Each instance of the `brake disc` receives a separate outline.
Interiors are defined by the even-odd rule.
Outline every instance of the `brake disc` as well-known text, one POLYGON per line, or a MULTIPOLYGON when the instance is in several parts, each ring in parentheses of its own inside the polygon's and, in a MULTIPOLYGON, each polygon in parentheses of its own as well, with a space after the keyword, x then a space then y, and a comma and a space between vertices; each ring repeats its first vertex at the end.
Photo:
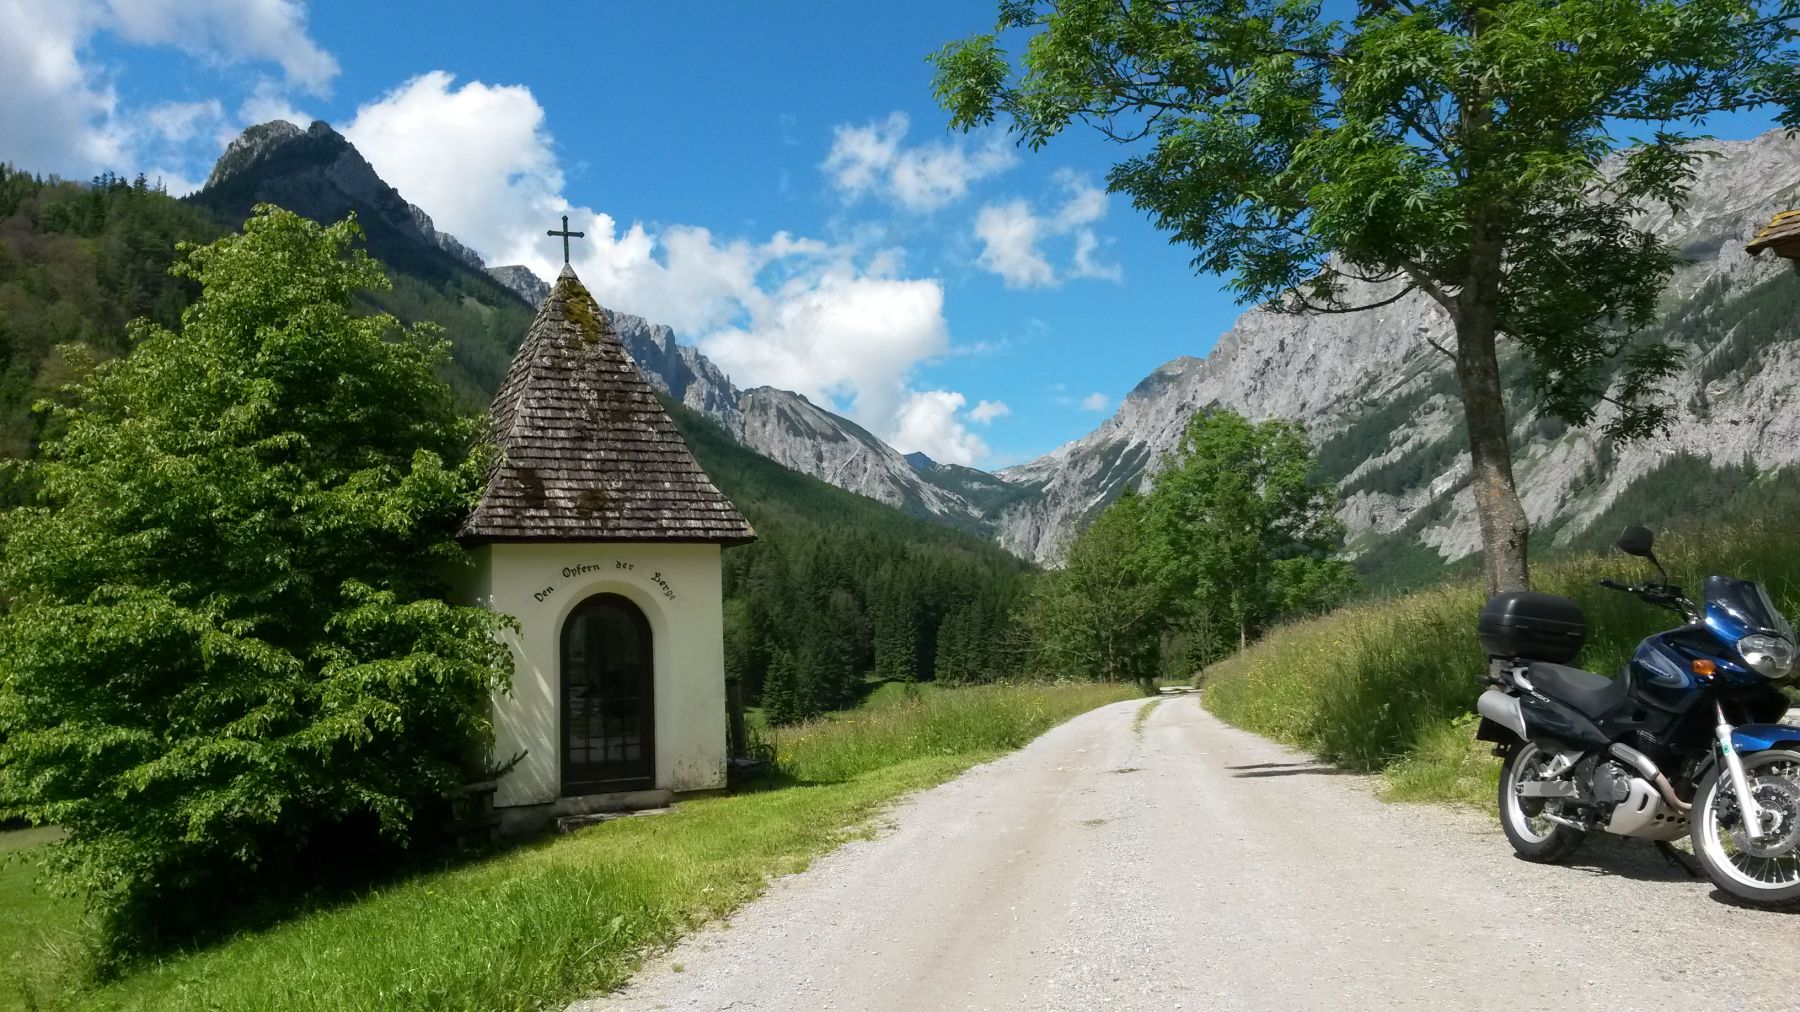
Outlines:
POLYGON ((1792 855, 1800 844, 1800 785, 1784 776, 1762 776, 1751 778, 1751 792, 1763 814, 1763 836, 1756 840, 1750 839, 1747 833, 1733 833, 1733 839, 1740 851, 1757 858, 1778 858, 1792 855))

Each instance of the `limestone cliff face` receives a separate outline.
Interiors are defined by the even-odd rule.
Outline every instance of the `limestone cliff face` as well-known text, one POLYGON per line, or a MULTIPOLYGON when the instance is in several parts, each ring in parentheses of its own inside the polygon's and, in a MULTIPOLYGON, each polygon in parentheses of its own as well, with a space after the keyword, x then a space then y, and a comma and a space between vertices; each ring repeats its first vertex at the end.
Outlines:
POLYGON ((481 256, 465 245, 453 235, 437 230, 430 216, 421 208, 414 204, 408 204, 415 226, 426 240, 476 270, 486 270, 481 256))
MULTIPOLYGON (((1010 506, 997 518, 998 538, 1008 549, 1042 562, 1057 562, 1075 532, 1122 490, 1147 484, 1193 411, 1217 405, 1256 419, 1283 418, 1305 422, 1326 450, 1351 450, 1338 468, 1346 492, 1343 511, 1355 548, 1396 536, 1418 541, 1452 561, 1479 547, 1470 496, 1462 489, 1468 462, 1446 361, 1425 340, 1449 341, 1450 327, 1436 306, 1421 296, 1364 314, 1302 317, 1247 311, 1204 359, 1182 358, 1166 363, 1138 385, 1113 416, 1093 432, 1039 459, 998 472, 1002 478, 1042 493, 1010 506)), ((1628 487, 1679 452, 1726 464, 1752 458, 1767 467, 1800 461, 1800 370, 1799 321, 1771 330, 1768 316, 1786 285, 1800 285, 1772 256, 1753 261, 1741 249, 1756 227, 1800 197, 1800 142, 1774 132, 1749 141, 1713 143, 1718 156, 1702 163, 1691 203, 1679 216, 1661 212, 1644 220, 1688 258, 1671 287, 1660 336, 1687 349, 1687 366, 1665 387, 1679 411, 1666 438, 1620 445, 1528 416, 1515 419, 1519 482, 1532 523, 1566 538, 1582 530, 1628 487)))
POLYGON ((507 265, 486 268, 488 274, 515 294, 535 308, 540 306, 550 293, 550 286, 524 265, 507 265))
POLYGON ((689 408, 713 418, 734 435, 741 435, 739 402, 741 394, 724 373, 696 349, 677 343, 672 330, 664 325, 651 323, 638 316, 609 310, 608 315, 631 356, 652 383, 689 408))
POLYGON ((904 455, 855 423, 817 406, 799 394, 769 387, 758 387, 743 392, 739 404, 739 441, 784 465, 916 515, 954 522, 973 520, 977 511, 958 495, 927 480, 904 455))

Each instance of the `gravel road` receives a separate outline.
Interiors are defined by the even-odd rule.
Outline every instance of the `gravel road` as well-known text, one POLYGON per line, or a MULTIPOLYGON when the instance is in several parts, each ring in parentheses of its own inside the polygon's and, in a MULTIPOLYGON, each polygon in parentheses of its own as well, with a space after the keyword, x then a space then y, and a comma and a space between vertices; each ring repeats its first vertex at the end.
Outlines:
POLYGON ((1495 823, 1480 814, 1379 802, 1367 777, 1342 774, 1262 738, 1227 727, 1184 696, 1164 700, 1137 733, 1131 727, 1141 701, 1109 705, 1056 728, 1021 751, 897 804, 875 838, 852 842, 785 880, 728 921, 690 937, 650 964, 624 991, 578 1003, 577 1009, 789 1010, 1493 1008, 1557 1007, 1771 1009, 1800 1006, 1800 916, 1738 908, 1661 861, 1648 842, 1591 839, 1571 866, 1539 867, 1515 859, 1495 823))

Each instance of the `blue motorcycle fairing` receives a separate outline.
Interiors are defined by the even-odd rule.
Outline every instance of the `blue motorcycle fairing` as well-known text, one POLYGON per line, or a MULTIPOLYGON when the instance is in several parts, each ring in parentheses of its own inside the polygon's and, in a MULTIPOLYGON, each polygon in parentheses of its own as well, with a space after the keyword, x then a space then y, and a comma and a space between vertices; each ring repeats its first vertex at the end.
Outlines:
POLYGON ((1745 754, 1785 747, 1791 749, 1800 748, 1800 726, 1776 724, 1751 724, 1735 727, 1732 733, 1732 746, 1734 751, 1745 754))
MULTIPOLYGON (((1639 644, 1629 664, 1634 673, 1639 698, 1673 715, 1683 715, 1704 696, 1700 691, 1704 684, 1692 671, 1693 660, 1709 660, 1724 674, 1727 684, 1736 684, 1743 676, 1743 669, 1724 656, 1715 633, 1705 625, 1695 624, 1680 627, 1648 637, 1639 644)), ((1750 673, 1754 681, 1761 682, 1761 676, 1750 673)))

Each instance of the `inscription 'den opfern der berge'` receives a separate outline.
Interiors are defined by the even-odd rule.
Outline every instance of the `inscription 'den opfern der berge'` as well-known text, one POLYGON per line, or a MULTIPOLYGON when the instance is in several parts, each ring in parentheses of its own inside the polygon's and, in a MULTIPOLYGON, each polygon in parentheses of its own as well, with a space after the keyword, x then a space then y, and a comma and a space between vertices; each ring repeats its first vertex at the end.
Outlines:
MULTIPOLYGON (((561 576, 566 579, 604 570, 619 572, 635 572, 636 564, 623 561, 615 561, 609 566, 603 563, 585 563, 562 567, 561 576)), ((666 600, 675 601, 678 596, 668 581, 660 571, 653 571, 648 578, 666 600)), ((533 593, 534 600, 540 603, 553 596, 557 588, 553 584, 533 593)))

